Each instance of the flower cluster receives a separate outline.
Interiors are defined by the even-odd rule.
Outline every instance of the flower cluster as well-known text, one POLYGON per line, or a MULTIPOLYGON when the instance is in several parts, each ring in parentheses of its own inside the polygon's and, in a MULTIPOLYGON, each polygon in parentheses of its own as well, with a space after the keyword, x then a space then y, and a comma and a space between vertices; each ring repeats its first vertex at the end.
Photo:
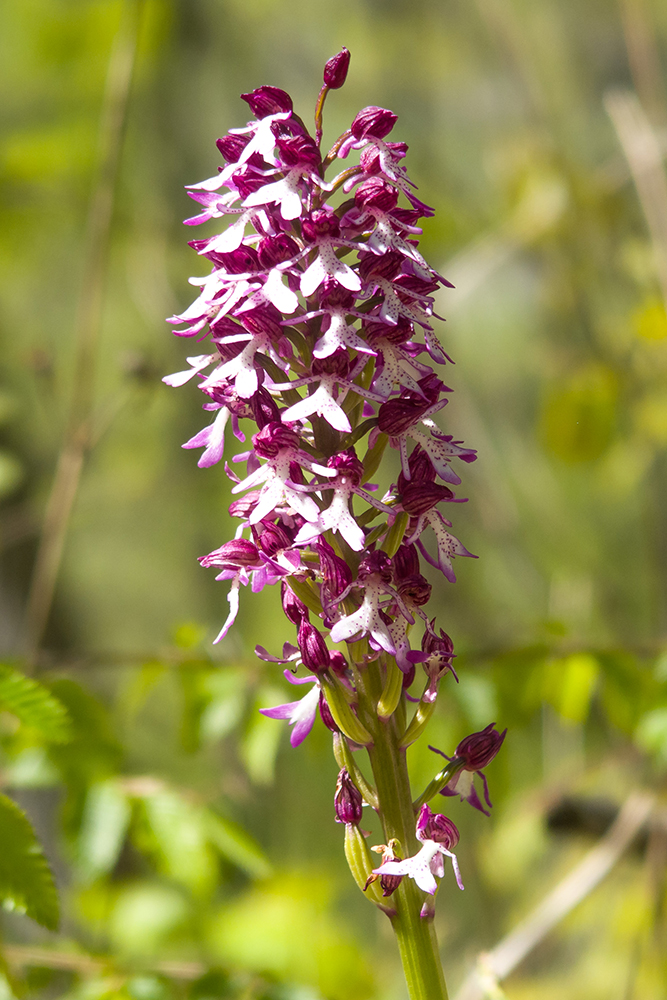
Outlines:
MULTIPOLYGON (((449 284, 419 253, 420 220, 434 213, 418 196, 405 168, 406 143, 388 139, 398 117, 390 111, 373 105, 362 110, 324 156, 321 151, 322 111, 327 92, 344 84, 350 57, 345 49, 327 63, 312 136, 285 91, 266 85, 242 96, 254 118, 216 141, 224 162, 214 176, 187 189, 200 210, 186 225, 224 220, 222 231, 189 243, 210 268, 204 276, 190 279, 200 294, 185 311, 170 318, 177 336, 207 342, 204 352, 188 357, 188 368, 163 380, 174 387, 196 378, 212 421, 182 446, 201 450, 200 468, 222 462, 229 433, 245 446, 224 464, 235 498, 228 510, 240 522, 235 537, 200 559, 229 584, 229 614, 215 641, 223 639, 237 615, 241 586, 256 592, 278 583, 284 612, 296 631, 296 645, 286 643, 280 658, 258 647, 259 657, 292 666, 284 672, 291 683, 310 687, 302 699, 262 711, 266 716, 291 722, 291 744, 297 746, 311 730, 318 709, 326 726, 360 746, 373 740, 360 718, 357 704, 359 671, 377 662, 387 679, 377 714, 386 721, 403 697, 419 703, 403 745, 418 735, 434 705, 441 679, 452 670, 452 640, 423 611, 432 589, 422 571, 422 558, 454 582, 453 557, 472 555, 453 534, 442 507, 457 502, 453 489, 461 482, 455 465, 474 461, 476 453, 441 430, 435 420, 452 392, 438 374, 450 360, 434 332, 434 293, 449 284), (372 481, 387 447, 397 453, 398 476, 381 499, 372 481), (419 662, 427 675, 420 697, 410 696, 419 662), (419 618, 422 628, 421 649, 412 648, 411 630, 419 618), (292 671, 302 664, 309 675, 296 678, 292 671), (329 645, 347 643, 347 656, 329 645)), ((337 807, 344 823, 359 810, 347 777, 339 783, 337 807)), ((428 871, 439 874, 445 847, 440 839, 428 871)))

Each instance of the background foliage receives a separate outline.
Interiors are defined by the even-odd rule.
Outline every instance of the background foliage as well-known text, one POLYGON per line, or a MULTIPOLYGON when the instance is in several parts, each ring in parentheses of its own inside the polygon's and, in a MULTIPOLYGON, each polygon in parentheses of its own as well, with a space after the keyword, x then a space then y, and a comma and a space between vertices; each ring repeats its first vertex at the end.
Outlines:
MULTIPOLYGON (((362 105, 379 104, 399 113, 396 137, 410 142, 411 173, 438 214, 426 223, 423 253, 457 285, 440 302, 455 394, 440 423, 480 452, 464 481, 471 501, 456 510, 460 538, 481 560, 460 565, 458 583, 440 591, 438 617, 457 645, 462 681, 431 725, 430 742, 446 749, 493 719, 510 730, 503 752, 489 770, 494 808, 489 821, 454 802, 448 811, 460 828, 465 895, 443 884, 437 923, 451 986, 572 867, 634 788, 653 790, 659 812, 667 765, 667 530, 663 508, 667 478, 667 223, 665 58, 667 9, 653 0, 415 0, 409 5, 388 0, 143 0, 20 0, 3 8, 0 276, 0 652, 2 773, 0 886, 6 958, 0 994, 74 1000, 248 997, 270 1000, 399 1000, 404 989, 386 926, 360 896, 345 866, 331 805, 336 769, 322 728, 295 753, 280 725, 259 715, 256 708, 286 700, 281 673, 252 656, 256 642, 275 650, 286 636, 275 592, 244 600, 236 629, 219 648, 209 645, 225 614, 225 592, 195 560, 227 538, 227 480, 222 469, 202 471, 180 445, 202 424, 195 392, 167 390, 159 377, 182 367, 182 350, 162 322, 191 299, 187 278, 199 268, 179 222, 190 210, 181 186, 211 175, 218 161, 214 138, 247 119, 237 95, 266 82, 289 90, 304 119, 311 115, 325 60, 344 44, 353 52, 349 81, 328 103, 325 138, 335 139, 362 105), (26 638, 24 616, 56 463, 72 442, 72 413, 90 422, 46 631, 37 646, 26 638), (139 17, 137 49, 110 218, 110 242, 95 272, 95 199, 103 189, 110 96, 106 84, 115 39, 132 39, 131 13, 139 17), (81 369, 81 331, 97 289, 102 326, 81 369), (43 855, 20 808, 28 814, 60 889, 62 917, 43 855), (578 810, 559 810, 564 795, 578 795, 578 810)), ((665 995, 665 828, 663 819, 503 985, 508 997, 650 999, 665 995)), ((416 747, 410 764, 423 783, 433 775, 433 756, 416 747)))

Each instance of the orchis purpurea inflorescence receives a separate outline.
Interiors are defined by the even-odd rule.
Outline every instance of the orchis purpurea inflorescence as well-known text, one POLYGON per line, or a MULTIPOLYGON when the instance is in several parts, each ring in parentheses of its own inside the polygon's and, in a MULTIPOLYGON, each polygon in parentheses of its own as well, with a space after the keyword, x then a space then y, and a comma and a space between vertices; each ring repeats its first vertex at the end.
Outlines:
POLYGON ((285 673, 291 683, 308 686, 302 699, 262 710, 267 717, 289 721, 295 748, 308 735, 318 714, 333 734, 335 756, 341 769, 335 799, 337 820, 345 825, 345 851, 356 882, 393 920, 412 997, 445 997, 446 993, 424 892, 433 895, 447 854, 462 885, 453 853, 459 834, 451 820, 431 813, 426 803, 439 792, 463 794, 465 781, 495 755, 503 737, 485 734, 485 762, 457 753, 413 803, 405 763, 406 748, 420 736, 434 710, 442 680, 453 671, 453 642, 425 611, 432 588, 422 572, 422 559, 454 582, 453 557, 472 555, 451 532, 445 506, 456 503, 457 463, 474 461, 476 453, 441 430, 434 418, 446 405, 451 390, 439 376, 449 360, 434 331, 434 292, 450 283, 427 263, 418 250, 419 220, 434 213, 418 197, 405 168, 406 143, 389 140, 397 115, 377 106, 364 107, 324 156, 321 150, 323 108, 328 91, 343 85, 350 61, 345 48, 326 65, 311 135, 286 92, 267 85, 242 96, 255 116, 245 127, 233 129, 216 143, 225 163, 214 176, 187 189, 200 210, 188 226, 220 219, 227 223, 221 232, 189 244, 213 267, 203 277, 190 279, 201 291, 190 307, 170 319, 178 336, 208 341, 206 352, 188 358, 189 369, 164 378, 172 387, 197 378, 211 422, 183 446, 202 449, 199 467, 221 462, 229 433, 246 447, 225 464, 235 498, 229 512, 240 521, 235 537, 200 559, 229 584, 229 614, 216 640, 224 638, 237 615, 241 586, 256 591, 278 583, 283 609, 297 645, 285 642, 282 658, 258 646, 260 658, 289 666, 285 673), (363 802, 380 814, 388 846, 380 847, 385 862, 376 870, 359 825, 363 802), (396 481, 381 499, 372 480, 392 449, 398 453, 396 481), (364 746, 368 751, 375 785, 364 777, 352 754, 364 746), (421 692, 410 694, 422 676, 421 692), (302 665, 307 676, 292 675, 302 665))

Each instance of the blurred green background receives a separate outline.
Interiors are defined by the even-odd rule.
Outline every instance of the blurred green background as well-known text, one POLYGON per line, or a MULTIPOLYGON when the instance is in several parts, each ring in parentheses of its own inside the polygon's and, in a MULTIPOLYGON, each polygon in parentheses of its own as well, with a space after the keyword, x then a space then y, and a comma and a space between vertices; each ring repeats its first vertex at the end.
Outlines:
MULTIPOLYGON (((213 141, 249 117, 237 95, 267 82, 289 91, 302 118, 311 118, 325 60, 345 45, 353 52, 348 82, 326 102, 325 142, 343 132, 362 105, 381 104, 400 115, 392 137, 410 143, 408 168, 437 216, 425 222, 422 251, 457 287, 440 294, 441 338, 457 364, 445 376, 455 392, 439 424, 480 452, 463 477, 468 503, 455 509, 455 530, 479 561, 459 561, 456 585, 439 584, 431 607, 456 644, 460 685, 448 684, 427 739, 450 753, 460 738, 494 720, 510 733, 489 774, 494 810, 489 820, 456 801, 446 810, 460 827, 464 895, 447 876, 439 894, 437 924, 452 996, 482 950, 491 949, 581 859, 630 792, 643 788, 655 796, 657 818, 647 835, 501 986, 511 1000, 657 1000, 667 995, 665 891, 667 828, 661 808, 667 765, 667 312, 667 8, 656 0, 414 0, 410 5, 384 0, 10 0, 3 7, 0 286, 0 651, 8 664, 34 674, 70 711, 68 738, 4 711, 0 717, 3 786, 28 813, 54 867, 64 907, 58 934, 9 911, 3 918, 7 965, 0 995, 79 1000, 241 997, 274 1000, 404 1000, 405 990, 388 923, 358 893, 342 858, 342 829, 332 821, 336 767, 322 726, 295 752, 282 725, 259 716, 256 708, 288 700, 280 669, 254 659, 256 642, 276 653, 288 634, 276 591, 242 595, 238 625, 218 648, 210 645, 226 614, 226 591, 196 559, 230 537, 228 480, 220 467, 202 471, 181 444, 206 422, 195 387, 170 390, 159 381, 195 349, 173 338, 163 320, 193 298, 187 278, 202 271, 180 220, 192 212, 182 186, 212 175, 220 160, 213 141)), ((435 759, 420 745, 410 758, 417 787, 431 779, 435 759)))

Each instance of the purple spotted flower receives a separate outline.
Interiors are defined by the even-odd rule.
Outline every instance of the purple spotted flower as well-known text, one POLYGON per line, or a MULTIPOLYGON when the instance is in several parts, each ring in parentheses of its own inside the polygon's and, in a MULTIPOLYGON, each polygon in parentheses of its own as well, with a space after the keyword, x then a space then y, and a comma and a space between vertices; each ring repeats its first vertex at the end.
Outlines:
MULTIPOLYGON (((387 819, 387 807, 351 756, 390 732, 398 755, 421 735, 453 672, 454 643, 427 609, 436 585, 427 564, 453 584, 455 557, 475 557, 456 536, 453 521, 461 470, 477 453, 447 432, 446 409, 452 393, 444 373, 451 360, 438 337, 436 303, 450 283, 421 255, 422 222, 435 212, 418 197, 407 167, 408 146, 393 134, 397 115, 375 104, 361 109, 328 151, 322 148, 324 100, 345 83, 351 53, 344 48, 327 62, 311 128, 283 89, 265 85, 241 96, 252 118, 216 141, 222 160, 207 179, 186 189, 197 210, 185 224, 208 227, 190 243, 200 264, 194 301, 168 319, 176 335, 192 343, 182 369, 163 379, 170 386, 196 385, 202 393, 203 425, 193 427, 183 447, 197 452, 200 469, 218 464, 231 483, 234 534, 199 560, 228 585, 229 612, 215 642, 224 639, 236 618, 241 595, 278 585, 286 632, 276 636, 274 652, 255 648, 268 674, 283 663, 288 683, 303 688, 300 699, 260 710, 265 717, 288 722, 292 747, 303 743, 318 715, 332 733, 340 770, 335 797, 336 819, 345 826, 346 855, 357 880, 381 906, 407 876, 432 896, 449 857, 462 889, 454 848, 460 835, 451 821, 423 806, 415 829, 422 849, 404 860, 387 820, 382 864, 373 871, 360 822, 362 798, 387 819)), ((418 802, 441 793, 460 796, 486 812, 472 782, 477 774, 490 804, 483 768, 496 755, 504 737, 493 725, 461 742, 445 769, 418 802)), ((388 906, 387 913, 400 912, 400 891, 388 906)))
POLYGON ((386 861, 378 868, 373 870, 374 874, 381 876, 407 876, 414 879, 419 888, 432 895, 436 892, 438 885, 435 879, 443 877, 446 856, 451 859, 458 887, 464 889, 456 856, 450 849, 458 844, 459 834, 454 823, 442 814, 433 814, 426 803, 422 808, 417 822, 416 835, 423 845, 419 852, 414 856, 401 861, 386 861))

